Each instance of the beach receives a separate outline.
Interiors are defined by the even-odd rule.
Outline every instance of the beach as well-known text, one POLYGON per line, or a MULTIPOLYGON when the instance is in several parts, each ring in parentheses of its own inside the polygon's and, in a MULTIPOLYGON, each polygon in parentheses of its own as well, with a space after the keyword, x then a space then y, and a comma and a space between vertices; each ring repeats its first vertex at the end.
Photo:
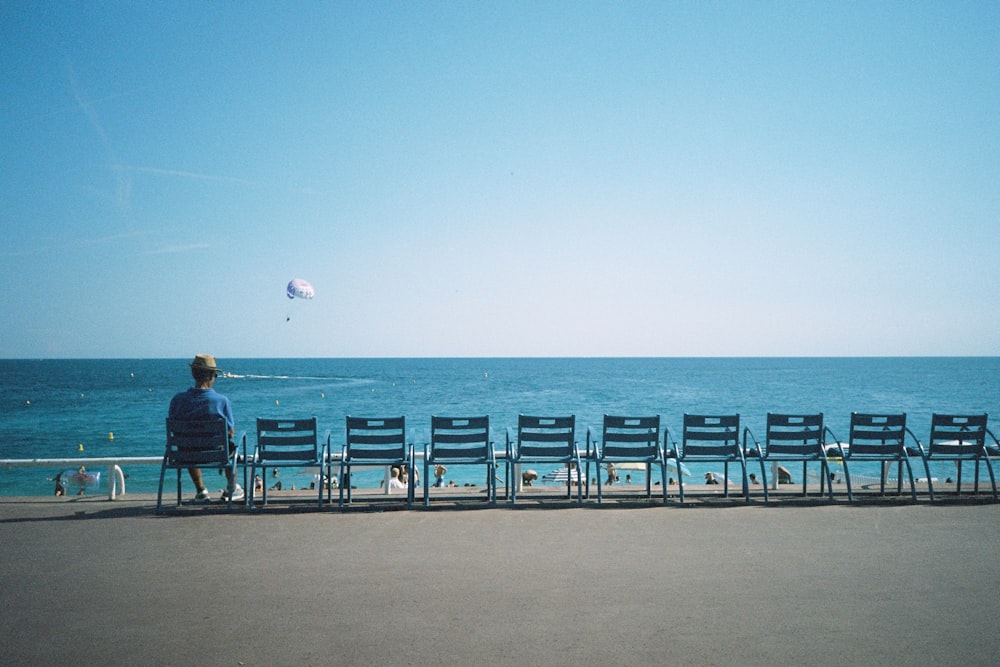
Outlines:
POLYGON ((361 503, 350 511, 309 511, 286 503, 258 513, 222 511, 218 505, 156 516, 151 495, 129 495, 113 502, 98 498, 0 498, 2 581, 6 604, 2 664, 320 665, 617 664, 993 664, 1000 647, 995 630, 1000 604, 995 588, 1000 580, 1000 504, 967 500, 915 505, 894 501, 826 505, 811 498, 745 506, 740 502, 697 502, 685 507, 641 503, 574 506, 564 501, 527 499, 516 507, 447 502, 436 510, 384 511, 401 506, 385 502, 361 503))

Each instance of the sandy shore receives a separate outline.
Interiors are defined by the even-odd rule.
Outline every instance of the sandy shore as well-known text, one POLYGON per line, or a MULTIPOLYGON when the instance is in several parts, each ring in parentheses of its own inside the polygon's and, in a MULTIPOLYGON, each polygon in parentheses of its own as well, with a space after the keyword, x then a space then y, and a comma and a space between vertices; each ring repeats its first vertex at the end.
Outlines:
POLYGON ((373 511, 391 506, 376 501, 346 512, 293 509, 278 504, 259 515, 208 508, 156 517, 151 496, 127 496, 112 503, 96 496, 70 499, 0 498, 0 582, 5 595, 2 664, 259 665, 458 665, 699 664, 993 664, 1000 649, 995 620, 1000 616, 1000 504, 982 502, 822 504, 810 500, 751 505, 706 501, 683 507, 566 504, 529 498, 515 509, 446 502, 436 511, 373 511))

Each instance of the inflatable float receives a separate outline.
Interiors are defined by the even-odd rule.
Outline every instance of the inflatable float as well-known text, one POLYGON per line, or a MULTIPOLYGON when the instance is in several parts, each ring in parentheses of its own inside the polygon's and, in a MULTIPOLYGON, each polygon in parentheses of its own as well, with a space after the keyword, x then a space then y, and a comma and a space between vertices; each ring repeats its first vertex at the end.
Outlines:
POLYGON ((95 490, 99 489, 101 472, 91 472, 81 469, 77 470, 68 470, 61 473, 60 478, 63 485, 68 488, 79 489, 95 490))

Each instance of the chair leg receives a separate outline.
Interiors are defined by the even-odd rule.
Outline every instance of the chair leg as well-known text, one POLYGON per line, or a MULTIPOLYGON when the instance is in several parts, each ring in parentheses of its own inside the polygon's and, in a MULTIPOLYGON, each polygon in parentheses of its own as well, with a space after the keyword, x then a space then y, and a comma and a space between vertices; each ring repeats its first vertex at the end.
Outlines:
POLYGON ((925 473, 928 486, 929 495, 929 499, 933 502, 934 498, 933 484, 930 473, 928 461, 926 457, 922 457, 923 463, 925 469, 925 473))
POLYGON ((517 481, 513 478, 516 476, 516 464, 508 459, 508 490, 510 501, 512 505, 516 504, 517 481))
POLYGON ((993 497, 996 501, 998 498, 996 482, 992 465, 988 457, 986 457, 985 461, 988 473, 989 473, 991 484, 993 492, 993 497))
POLYGON ((830 474, 829 467, 825 459, 821 459, 821 471, 822 479, 827 482, 828 495, 830 502, 834 502, 833 493, 833 486, 832 481, 830 478, 830 474))
POLYGON ((430 488, 428 476, 429 464, 425 457, 424 461, 423 498, 423 503, 425 507, 429 506, 429 488, 430 488))
MULTIPOLYGON (((911 488, 911 494, 913 502, 916 503, 917 501, 917 495, 915 487, 915 482, 911 464, 907 458, 904 462, 907 470, 911 488)), ((901 478, 901 474, 897 475, 902 479, 901 478)))
POLYGON ((343 508, 344 502, 344 487, 349 485, 345 481, 345 466, 341 462, 340 472, 339 497, 339 507, 343 508))
POLYGON ((156 511, 158 514, 161 511, 163 487, 166 467, 166 461, 161 465, 161 470, 158 489, 156 511))
POLYGON ((849 502, 853 502, 853 495, 848 463, 846 459, 842 459, 843 466, 846 486, 847 486, 847 493, 849 502))
POLYGON ((769 485, 766 473, 765 463, 763 458, 759 458, 759 463, 761 471, 761 480, 763 488, 765 503, 769 503, 769 490, 768 492, 769 485))

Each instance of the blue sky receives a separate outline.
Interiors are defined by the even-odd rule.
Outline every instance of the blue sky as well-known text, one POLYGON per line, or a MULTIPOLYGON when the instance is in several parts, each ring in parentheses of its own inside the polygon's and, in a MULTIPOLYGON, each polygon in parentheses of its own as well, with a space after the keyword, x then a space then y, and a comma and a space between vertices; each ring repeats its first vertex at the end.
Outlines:
POLYGON ((0 357, 187 357, 201 351, 225 357, 998 355, 1000 346, 1000 3, 992 2, 121 2, 0 2, 0 272, 6 292, 0 317, 0 357), (313 282, 316 299, 288 301, 283 289, 294 276, 313 282))

